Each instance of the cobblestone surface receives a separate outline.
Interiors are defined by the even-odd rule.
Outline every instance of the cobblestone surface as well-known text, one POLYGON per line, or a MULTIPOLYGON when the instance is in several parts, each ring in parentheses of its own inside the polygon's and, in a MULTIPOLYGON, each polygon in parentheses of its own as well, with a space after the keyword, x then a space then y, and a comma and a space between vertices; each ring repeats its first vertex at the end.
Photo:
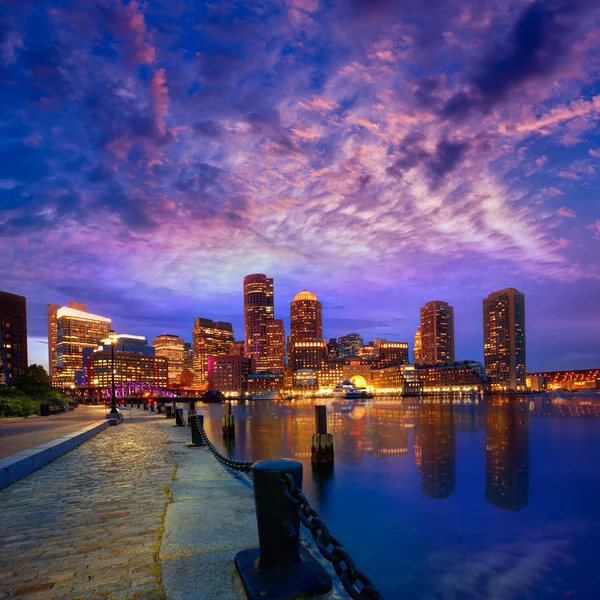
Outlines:
POLYGON ((0 492, 0 598, 77 600, 87 598, 122 599, 161 599, 163 595, 158 554, 164 514, 174 467, 168 463, 164 431, 154 414, 134 410, 132 420, 107 430, 40 470, 0 492))

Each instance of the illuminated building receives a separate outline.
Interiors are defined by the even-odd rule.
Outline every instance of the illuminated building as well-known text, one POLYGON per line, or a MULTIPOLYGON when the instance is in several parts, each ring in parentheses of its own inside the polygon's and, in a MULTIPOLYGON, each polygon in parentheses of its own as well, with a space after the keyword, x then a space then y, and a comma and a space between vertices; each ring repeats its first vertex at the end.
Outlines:
POLYGON ((434 499, 441 499, 449 497, 455 490, 455 480, 456 440, 453 419, 453 405, 439 404, 425 404, 420 407, 414 435, 414 447, 415 455, 421 474, 421 490, 427 496, 434 499))
POLYGON ((523 293, 514 288, 507 288, 490 294, 483 301, 484 359, 487 376, 490 382, 492 391, 524 391, 526 387, 525 315, 525 302, 523 293))
POLYGON ((510 511, 519 511, 529 503, 529 418, 528 405, 512 400, 506 401, 499 400, 488 404, 486 435, 486 481, 485 497, 493 506, 510 511))
POLYGON ((245 356, 245 343, 242 339, 242 341, 235 341, 232 345, 231 343, 230 352, 232 355, 245 356))
POLYGON ((290 344, 290 349, 289 358, 290 364, 294 370, 303 369, 309 369, 320 370, 325 362, 326 352, 326 346, 324 338, 319 340, 309 340, 297 341, 290 344))
POLYGON ((184 346, 186 353, 186 368, 190 370, 190 372, 193 368, 193 348, 191 343, 190 342, 186 342, 185 341, 184 346))
POLYGON ((359 351, 363 344, 363 338, 358 334, 352 333, 338 338, 338 354, 340 358, 347 357, 358 356, 359 351))
POLYGON ((285 334, 283 321, 278 319, 272 319, 267 322, 266 327, 267 354, 265 363, 266 367, 265 372, 274 373, 283 373, 285 365, 285 334))
MULTIPOLYGON (((161 387, 168 387, 169 383, 168 366, 168 358, 155 355, 155 349, 147 344, 146 337, 127 334, 121 334, 115 337, 114 355, 115 383, 128 382, 150 382, 161 387)), ((112 364, 111 345, 106 339, 96 349, 86 348, 83 353, 83 371, 85 375, 84 385, 95 387, 109 387, 112 383, 112 364)))
POLYGON ((421 330, 419 325, 415 334, 414 339, 414 352, 413 350, 414 358, 414 364, 421 364, 421 352, 422 348, 421 339, 421 330))
POLYGON ((489 387, 484 368, 481 363, 474 361, 462 361, 451 364, 437 365, 417 365, 416 367, 421 381, 423 385, 423 394, 430 394, 460 392, 474 392, 482 394, 489 391, 489 387))
POLYGON ((316 295, 304 289, 302 292, 296 294, 290 305, 290 342, 301 340, 310 340, 322 338, 322 305, 318 300, 316 295))
POLYGON ((254 360, 254 367, 257 372, 267 372, 269 367, 266 326, 268 321, 273 320, 274 316, 274 290, 273 279, 268 278, 263 274, 251 274, 244 277, 244 304, 245 350, 245 356, 254 360))
POLYGON ((417 364, 445 364, 454 362, 454 309, 447 302, 434 300, 425 304, 420 310, 420 341, 419 360, 417 364))
POLYGON ((318 386, 317 373, 315 369, 307 368, 302 368, 294 370, 293 375, 293 387, 299 389, 316 389, 318 386))
POLYGON ((358 387, 367 387, 371 385, 372 379, 372 369, 370 365, 364 364, 357 360, 356 361, 340 359, 334 362, 327 362, 323 364, 321 370, 316 372, 318 388, 323 389, 332 389, 344 381, 349 380, 358 387))
POLYGON ((327 344, 327 360, 330 361, 338 359, 338 343, 337 338, 330 338, 327 344))
POLYGON ((208 361, 208 378, 210 390, 217 390, 227 394, 234 394, 240 396, 247 390, 247 377, 251 371, 251 360, 238 354, 231 354, 223 356, 209 356, 208 361))
POLYGON ((526 378, 543 378, 545 389, 552 391, 557 391, 561 390, 570 391, 600 389, 600 369, 586 369, 584 370, 556 371, 546 372, 530 373, 526 378))
POLYGON ((284 375, 280 373, 254 373, 247 376, 247 390, 248 394, 259 393, 265 393, 271 391, 277 391, 283 389, 284 385, 284 375))
MULTIPOLYGON (((57 317, 57 313, 61 306, 57 304, 47 304, 48 326, 48 363, 49 367, 48 372, 51 378, 55 375, 57 360, 57 345, 58 341, 57 330, 58 324, 57 317)), ((87 308, 85 304, 71 300, 66 307, 81 311, 87 312, 87 308)))
POLYGON ((406 396, 413 396, 420 395, 422 391, 422 384, 419 378, 418 372, 413 365, 394 365, 386 367, 372 370, 372 384, 374 389, 384 392, 397 393, 401 393, 406 396))
POLYGON ((26 297, 6 292, 0 291, 0 382, 8 383, 5 378, 8 374, 8 380, 12 383, 16 377, 24 373, 28 365, 27 330, 26 297))
POLYGON ((192 333, 193 357, 193 387, 200 390, 206 390, 208 387, 208 356, 222 356, 229 355, 231 345, 234 341, 234 333, 231 323, 227 322, 215 322, 209 319, 196 318, 192 333))
POLYGON ((155 350, 155 355, 166 358, 168 362, 169 378, 170 385, 180 385, 181 375, 187 363, 187 354, 184 339, 178 336, 164 333, 152 339, 152 344, 155 350))
POLYGON ((379 343, 378 354, 378 365, 382 367, 394 364, 407 364, 409 361, 409 351, 407 342, 393 342, 383 341, 379 343))
POLYGON ((357 356, 361 358, 364 362, 375 363, 379 356, 379 348, 375 346, 375 342, 371 341, 366 345, 364 345, 358 349, 357 356))
POLYGON ((83 349, 88 348, 97 348, 101 341, 107 338, 111 325, 111 319, 81 310, 69 307, 61 307, 56 312, 57 327, 56 332, 56 362, 53 371, 54 375, 53 382, 63 387, 75 384, 75 372, 83 370, 83 349))
POLYGON ((533 392, 542 392, 546 390, 546 378, 542 376, 531 375, 527 375, 526 380, 526 385, 527 389, 533 392))

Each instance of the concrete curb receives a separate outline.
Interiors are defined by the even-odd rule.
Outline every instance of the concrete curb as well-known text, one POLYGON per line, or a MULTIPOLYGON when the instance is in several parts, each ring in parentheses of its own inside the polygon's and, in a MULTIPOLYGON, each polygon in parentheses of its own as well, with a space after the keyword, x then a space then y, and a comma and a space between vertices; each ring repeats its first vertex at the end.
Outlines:
POLYGON ((25 451, 0 459, 0 490, 32 473, 81 444, 110 426, 110 420, 108 419, 84 427, 67 435, 25 451))

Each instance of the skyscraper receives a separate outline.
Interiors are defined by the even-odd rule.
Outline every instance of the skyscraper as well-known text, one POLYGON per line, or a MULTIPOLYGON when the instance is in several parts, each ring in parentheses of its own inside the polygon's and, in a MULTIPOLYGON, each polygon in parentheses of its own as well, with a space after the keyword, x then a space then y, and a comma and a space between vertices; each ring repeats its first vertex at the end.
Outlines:
POLYGON ((419 364, 446 364, 455 362, 454 339, 454 309, 447 302, 434 300, 425 304, 420 310, 420 338, 421 344, 419 364))
POLYGON ((267 322, 274 318, 274 290, 273 279, 268 278, 263 274, 251 274, 244 277, 244 325, 245 331, 246 357, 254 360, 256 372, 268 372, 269 368, 267 353, 267 333, 266 328, 267 322))
POLYGON ((234 333, 231 323, 227 322, 215 322, 209 319, 197 318, 195 321, 192 334, 193 340, 193 387, 200 390, 208 389, 208 356, 223 356, 229 354, 231 345, 234 341, 234 333))
POLYGON ((15 377, 23 374, 28 365, 27 330, 26 297, 6 292, 0 291, 0 380, 8 383, 13 381, 15 377))
MULTIPOLYGON (((61 305, 55 304, 47 304, 48 324, 48 372, 51 377, 55 375, 57 356, 57 312, 61 307, 61 305)), ((87 312, 86 304, 70 300, 67 307, 77 310, 87 312)))
POLYGON ((322 306, 316 295, 304 289, 295 295, 290 305, 290 335, 288 347, 289 362, 293 369, 313 368, 320 369, 326 353, 325 341, 322 337, 322 306))
POLYGON ((338 338, 338 351, 339 357, 346 357, 357 356, 363 345, 363 339, 358 333, 352 333, 338 338))
POLYGON ((155 349, 155 355, 159 357, 163 357, 167 359, 168 363, 168 371, 169 383, 172 385, 179 385, 183 370, 186 366, 187 360, 187 352, 185 348, 185 344, 184 339, 178 336, 164 333, 152 339, 152 344, 155 349))
POLYGON ((266 354, 266 372, 275 373, 283 373, 285 365, 285 333, 283 320, 275 319, 267 321, 266 328, 267 356, 266 354))
POLYGON ((53 368, 53 375, 56 382, 63 387, 75 384, 75 372, 83 370, 83 348, 97 348, 101 341, 107 338, 111 325, 111 319, 81 310, 69 307, 60 307, 56 312, 56 362, 53 368))
POLYGON ((421 364, 421 352, 422 348, 421 337, 421 330, 420 325, 416 331, 414 338, 414 364, 421 364))
POLYGON ((514 288, 507 288, 490 294, 483 301, 484 361, 487 376, 490 382, 492 391, 523 391, 526 387, 525 314, 525 302, 523 293, 514 288))

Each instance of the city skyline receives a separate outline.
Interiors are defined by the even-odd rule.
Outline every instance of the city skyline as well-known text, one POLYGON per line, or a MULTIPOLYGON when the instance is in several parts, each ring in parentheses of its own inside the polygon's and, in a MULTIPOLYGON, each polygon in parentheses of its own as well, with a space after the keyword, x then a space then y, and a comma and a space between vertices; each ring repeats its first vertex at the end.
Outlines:
POLYGON ((600 238, 597 61, 600 50, 600 7, 581 0, 534 0, 395 2, 276 0, 260 7, 251 3, 174 3, 166 1, 102 0, 91 5, 80 0, 33 2, 26 0, 3 5, 0 83, 3 89, 0 155, 0 252, 4 258, 2 289, 28 298, 30 361, 46 365, 46 305, 76 299, 95 313, 111 315, 118 329, 152 337, 165 332, 189 338, 189 322, 199 316, 230 323, 238 333, 243 329, 238 284, 246 273, 264 272, 277 281, 276 311, 290 331, 286 307, 300 290, 309 289, 322 300, 326 338, 357 332, 366 339, 412 340, 418 323, 418 307, 435 298, 455 306, 456 358, 483 360, 480 303, 491 291, 515 286, 528 296, 528 367, 532 370, 591 368, 600 365, 598 298, 600 294, 600 238))

